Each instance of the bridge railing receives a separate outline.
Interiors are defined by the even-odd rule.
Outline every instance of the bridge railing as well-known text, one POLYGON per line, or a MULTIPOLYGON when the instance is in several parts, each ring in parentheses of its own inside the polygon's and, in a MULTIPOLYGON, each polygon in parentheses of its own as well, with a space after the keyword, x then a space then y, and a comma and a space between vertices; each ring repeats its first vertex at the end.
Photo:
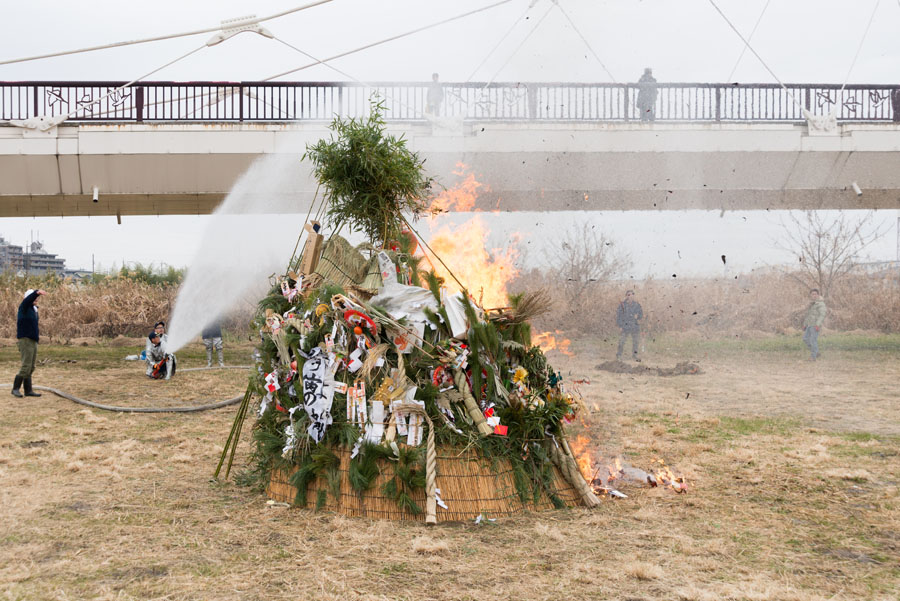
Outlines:
POLYGON ((836 107, 839 121, 878 122, 900 122, 900 86, 876 85, 790 84, 785 89, 776 84, 655 83, 651 84, 535 83, 379 83, 368 85, 339 82, 143 82, 116 92, 125 82, 46 82, 0 82, 0 121, 69 114, 73 122, 281 122, 303 120, 331 120, 335 115, 358 117, 368 114, 370 97, 376 92, 385 102, 385 119, 407 121, 424 120, 427 113, 466 119, 489 120, 627 122, 650 118, 670 122, 803 122, 802 107, 816 114, 826 114, 836 107))

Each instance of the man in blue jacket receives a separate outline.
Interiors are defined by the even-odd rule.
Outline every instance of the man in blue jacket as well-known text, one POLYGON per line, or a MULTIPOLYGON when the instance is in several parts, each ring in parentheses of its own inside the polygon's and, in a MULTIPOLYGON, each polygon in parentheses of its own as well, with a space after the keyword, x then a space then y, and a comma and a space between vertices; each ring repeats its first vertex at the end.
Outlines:
POLYGON ((622 355, 627 337, 631 336, 632 340, 632 356, 635 361, 641 361, 638 357, 638 353, 640 333, 640 322, 643 318, 643 314, 641 306, 638 302, 634 300, 634 292, 630 290, 626 292, 624 301, 618 305, 616 316, 616 324, 621 329, 621 333, 618 344, 616 360, 621 360, 622 355))
POLYGON ((18 397, 23 396, 19 389, 24 382, 24 396, 41 397, 39 393, 34 392, 32 386, 32 375, 34 370, 39 339, 38 309, 37 307, 40 297, 44 295, 46 291, 29 289, 25 293, 23 301, 19 305, 17 316, 17 329, 18 347, 21 357, 21 367, 14 380, 12 395, 18 397))

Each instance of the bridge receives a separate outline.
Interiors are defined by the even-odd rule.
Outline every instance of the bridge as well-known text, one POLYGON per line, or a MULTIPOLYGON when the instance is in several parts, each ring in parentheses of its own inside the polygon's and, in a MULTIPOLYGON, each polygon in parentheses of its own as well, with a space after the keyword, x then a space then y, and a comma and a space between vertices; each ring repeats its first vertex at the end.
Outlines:
MULTIPOLYGON (((657 84, 471 83, 195 82, 0 82, 0 216, 187 214, 210 213, 257 157, 276 154, 301 156, 307 144, 329 135, 327 127, 333 116, 365 117, 373 92, 383 98, 388 131, 405 136, 426 161, 426 168, 445 185, 453 184, 458 163, 464 163, 488 189, 479 198, 481 210, 587 210, 900 208, 900 87, 886 85, 661 83, 657 84), (655 99, 648 113, 637 106, 642 93, 655 99), (437 88, 442 93, 438 107, 428 105, 437 88)), ((304 210, 316 189, 307 167, 299 162, 285 191, 304 210)))

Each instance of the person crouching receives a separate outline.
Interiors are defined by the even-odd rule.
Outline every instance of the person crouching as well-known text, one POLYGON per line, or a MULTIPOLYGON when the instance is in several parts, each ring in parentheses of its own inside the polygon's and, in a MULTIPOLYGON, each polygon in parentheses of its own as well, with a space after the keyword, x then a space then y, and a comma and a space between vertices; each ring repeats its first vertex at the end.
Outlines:
POLYGON ((153 379, 162 379, 169 380, 175 374, 176 368, 176 363, 175 356, 166 352, 165 347, 161 342, 160 335, 155 331, 150 333, 148 337, 150 342, 146 353, 147 368, 146 375, 153 379))

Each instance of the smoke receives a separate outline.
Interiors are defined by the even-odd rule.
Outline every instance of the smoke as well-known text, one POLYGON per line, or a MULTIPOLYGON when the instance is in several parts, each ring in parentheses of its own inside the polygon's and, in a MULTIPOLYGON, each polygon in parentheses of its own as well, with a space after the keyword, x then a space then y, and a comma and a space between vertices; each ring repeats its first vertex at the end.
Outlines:
POLYGON ((283 272, 302 228, 302 221, 313 195, 304 192, 308 171, 300 167, 298 155, 275 154, 262 157, 252 164, 212 216, 203 232, 197 232, 203 239, 177 296, 169 330, 168 351, 175 352, 200 334, 203 327, 231 309, 242 299, 251 295, 258 298, 267 285, 270 274, 283 272))

